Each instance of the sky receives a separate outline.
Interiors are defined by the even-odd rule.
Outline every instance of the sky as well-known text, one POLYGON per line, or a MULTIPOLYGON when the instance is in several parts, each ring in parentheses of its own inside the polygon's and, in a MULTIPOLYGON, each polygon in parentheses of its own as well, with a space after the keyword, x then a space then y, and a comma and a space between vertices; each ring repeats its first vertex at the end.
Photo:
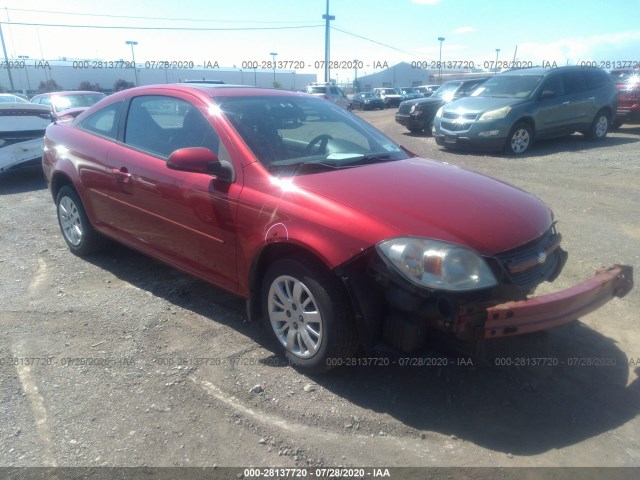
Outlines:
MULTIPOLYGON (((325 30, 323 17, 327 0, 183 0, 179 1, 113 0, 99 2, 64 0, 45 2, 29 0, 0 0, 0 19, 8 57, 28 56, 30 61, 37 59, 55 60, 64 57, 71 59, 131 60, 131 47, 126 40, 136 41, 135 58, 138 63, 160 61, 192 62, 196 65, 245 68, 268 66, 273 51, 282 68, 321 75, 324 61, 325 30)), ((596 0, 536 0, 530 3, 499 0, 330 0, 330 14, 335 16, 330 33, 331 61, 338 62, 331 75, 341 82, 354 75, 352 60, 361 61, 358 77, 401 62, 436 62, 440 57, 440 36, 445 39, 442 43, 442 60, 480 67, 493 66, 497 56, 500 61, 570 64, 592 61, 605 67, 607 62, 640 62, 640 0, 612 0, 606 4, 596 0)))

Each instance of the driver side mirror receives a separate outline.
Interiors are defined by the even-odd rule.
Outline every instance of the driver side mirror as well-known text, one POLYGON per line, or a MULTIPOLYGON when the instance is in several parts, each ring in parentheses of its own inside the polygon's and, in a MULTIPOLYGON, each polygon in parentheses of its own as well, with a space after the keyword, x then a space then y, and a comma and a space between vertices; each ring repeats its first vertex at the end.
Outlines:
POLYGON ((556 93, 554 91, 548 90, 544 90, 538 98, 542 100, 554 98, 556 97, 556 93))
POLYGON ((191 147, 175 150, 169 157, 166 164, 169 169, 188 172, 208 174, 217 177, 219 180, 231 183, 235 181, 235 172, 231 163, 225 160, 220 160, 215 153, 208 149, 203 147, 191 147))

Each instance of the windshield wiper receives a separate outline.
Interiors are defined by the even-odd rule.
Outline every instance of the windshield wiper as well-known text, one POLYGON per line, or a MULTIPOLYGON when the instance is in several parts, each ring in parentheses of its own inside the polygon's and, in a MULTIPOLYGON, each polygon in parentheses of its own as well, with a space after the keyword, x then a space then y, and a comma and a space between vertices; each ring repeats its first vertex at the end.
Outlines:
POLYGON ((340 165, 343 167, 352 167, 365 165, 375 163, 397 160, 400 159, 390 153, 383 153, 381 154, 377 154, 365 155, 357 157, 350 161, 344 162, 340 165))

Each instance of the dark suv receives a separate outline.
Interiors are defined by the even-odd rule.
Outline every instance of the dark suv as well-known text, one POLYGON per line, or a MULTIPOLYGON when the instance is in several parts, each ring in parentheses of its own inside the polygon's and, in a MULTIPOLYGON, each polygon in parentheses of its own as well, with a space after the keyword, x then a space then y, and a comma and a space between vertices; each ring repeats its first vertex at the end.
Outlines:
POLYGON ((395 115, 395 120, 412 132, 416 133, 426 130, 430 133, 433 120, 437 110, 443 105, 453 100, 467 96, 472 92, 480 85, 487 80, 487 77, 465 80, 451 81, 441 85, 430 97, 404 101, 400 104, 398 112, 395 115))
POLYGON ((617 90, 608 73, 601 69, 569 66, 557 68, 535 68, 506 71, 491 78, 469 96, 441 107, 436 114, 433 126, 433 133, 437 144, 449 148, 480 148, 490 150, 505 150, 513 154, 521 154, 527 151, 536 139, 569 135, 578 131, 595 140, 601 140, 606 136, 617 109, 617 90))

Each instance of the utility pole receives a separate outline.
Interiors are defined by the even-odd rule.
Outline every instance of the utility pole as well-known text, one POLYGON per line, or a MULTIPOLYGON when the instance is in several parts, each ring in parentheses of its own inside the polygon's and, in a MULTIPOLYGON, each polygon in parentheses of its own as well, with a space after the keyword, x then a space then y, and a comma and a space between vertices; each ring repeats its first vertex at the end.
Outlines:
POLYGON ((330 82, 330 70, 329 66, 330 58, 330 21, 335 20, 335 16, 329 15, 329 0, 326 0, 326 13, 322 17, 325 21, 325 62, 325 82, 330 82))
MULTIPOLYGON (((4 37, 2 31, 2 22, 0 22, 0 40, 2 44, 3 54, 4 52, 5 63, 7 67, 7 71, 9 79, 11 91, 14 91, 15 89, 11 72, 10 65, 4 40, 4 37)), ((328 4, 328 0, 327 0, 327 4, 328 4)))

